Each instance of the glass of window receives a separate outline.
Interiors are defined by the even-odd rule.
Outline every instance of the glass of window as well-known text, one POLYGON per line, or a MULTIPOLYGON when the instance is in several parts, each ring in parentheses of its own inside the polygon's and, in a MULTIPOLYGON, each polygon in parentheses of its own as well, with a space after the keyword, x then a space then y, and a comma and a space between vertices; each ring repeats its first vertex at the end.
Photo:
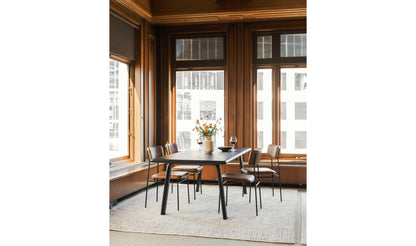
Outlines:
POLYGON ((129 106, 128 103, 128 64, 123 63, 116 60, 110 59, 109 64, 109 135, 109 144, 110 158, 124 157, 129 155, 128 145, 129 141, 128 136, 128 110, 129 106))
MULTIPOLYGON (((200 148, 199 142, 195 139, 202 140, 196 131, 191 131, 195 126, 195 120, 202 118, 207 119, 208 123, 215 123, 217 119, 224 118, 224 70, 206 70, 194 71, 176 71, 176 140, 179 146, 179 150, 196 149, 200 148)), ((214 146, 224 146, 224 132, 222 131, 214 137, 213 135, 214 146)))

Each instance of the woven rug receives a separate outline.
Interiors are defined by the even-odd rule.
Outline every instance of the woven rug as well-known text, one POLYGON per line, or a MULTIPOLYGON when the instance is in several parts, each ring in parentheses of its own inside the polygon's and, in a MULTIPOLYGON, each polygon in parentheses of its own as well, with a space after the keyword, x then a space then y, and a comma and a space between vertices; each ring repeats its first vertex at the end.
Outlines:
POLYGON ((294 244, 299 236, 299 230, 301 222, 302 204, 305 204, 300 200, 305 199, 305 192, 300 192, 296 189, 282 189, 284 202, 280 202, 279 189, 275 189, 275 197, 272 196, 270 187, 262 187, 262 195, 263 209, 259 210, 259 217, 255 213, 254 191, 252 187, 252 202, 248 203, 248 195, 242 197, 241 192, 243 188, 230 186, 229 188, 227 212, 228 220, 222 220, 222 213, 218 214, 218 201, 219 191, 217 185, 203 185, 203 194, 197 193, 197 199, 193 201, 193 188, 190 184, 191 203, 187 204, 187 196, 186 185, 182 184, 180 188, 180 211, 177 211, 176 198, 176 186, 173 193, 169 193, 166 215, 160 215, 163 186, 159 186, 159 202, 155 201, 156 187, 149 189, 148 198, 148 207, 144 208, 145 191, 140 192, 120 202, 110 210, 110 229, 118 231, 150 233, 218 238, 294 244))

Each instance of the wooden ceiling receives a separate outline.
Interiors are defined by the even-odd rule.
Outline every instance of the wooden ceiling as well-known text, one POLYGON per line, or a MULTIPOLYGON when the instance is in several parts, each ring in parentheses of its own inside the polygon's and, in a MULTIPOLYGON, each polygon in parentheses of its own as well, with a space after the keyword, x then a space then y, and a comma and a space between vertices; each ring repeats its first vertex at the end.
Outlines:
POLYGON ((110 9, 116 12, 122 12, 129 17, 136 20, 143 18, 154 24, 165 25, 176 25, 191 24, 214 23, 239 22, 255 21, 276 20, 299 18, 306 18, 306 0, 110 0, 110 9))

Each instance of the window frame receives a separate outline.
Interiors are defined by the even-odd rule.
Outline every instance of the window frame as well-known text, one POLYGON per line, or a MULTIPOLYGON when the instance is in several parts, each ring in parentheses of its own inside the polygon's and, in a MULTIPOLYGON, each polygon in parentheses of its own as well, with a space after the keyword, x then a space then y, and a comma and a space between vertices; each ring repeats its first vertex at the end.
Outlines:
MULTIPOLYGON (((194 72, 199 71, 222 70, 224 73, 224 110, 223 125, 224 129, 225 129, 227 122, 228 109, 226 91, 227 93, 227 89, 226 89, 228 85, 226 80, 227 76, 227 70, 225 66, 221 67, 220 66, 216 67, 203 67, 181 68, 172 68, 172 75, 171 79, 173 88, 172 93, 171 101, 172 109, 172 123, 171 140, 176 143, 177 135, 177 127, 176 129, 177 120, 176 109, 177 111, 176 104, 176 98, 177 94, 176 85, 176 72, 181 72, 181 71, 185 72, 187 71, 194 72)), ((224 142, 226 142, 226 136, 224 136, 224 142)))
POLYGON ((189 35, 172 35, 171 40, 171 48, 172 46, 171 53, 172 53, 171 58, 171 66, 173 70, 181 68, 185 68, 194 70, 201 68, 209 67, 217 69, 219 67, 225 67, 227 59, 227 47, 226 49, 227 43, 227 34, 223 32, 219 33, 214 33, 195 34, 189 35), (223 48, 223 59, 219 60, 202 60, 180 61, 176 61, 176 40, 179 39, 203 38, 215 38, 218 37, 222 37, 224 41, 223 48))
MULTIPOLYGON (((306 30, 292 30, 286 31, 283 30, 279 31, 253 31, 252 41, 253 43, 253 69, 252 78, 254 82, 253 96, 254 134, 253 138, 255 147, 257 148, 257 102, 258 104, 257 95, 257 69, 272 69, 272 91, 273 96, 272 101, 272 144, 276 144, 281 145, 281 68, 307 68, 307 56, 303 57, 280 57, 280 35, 291 34, 306 34, 306 30), (257 59, 257 36, 272 36, 272 58, 264 59, 257 59)), ((305 158, 307 154, 295 153, 284 153, 280 152, 280 158, 305 158)), ((262 153, 262 159, 269 159, 266 153, 262 153)))
POLYGON ((114 53, 110 52, 109 58, 122 63, 126 64, 128 67, 128 77, 129 75, 128 82, 128 110, 127 108, 128 116, 128 129, 127 127, 128 133, 128 154, 124 156, 115 157, 113 158, 109 158, 109 163, 110 167, 114 167, 124 163, 127 161, 134 161, 134 134, 133 136, 134 128, 134 113, 131 111, 135 109, 132 105, 134 104, 134 97, 132 91, 134 87, 134 80, 133 82, 134 74, 134 70, 135 62, 132 60, 114 53))
POLYGON ((269 32, 255 31, 253 33, 253 60, 254 64, 258 65, 265 64, 263 65, 270 64, 298 64, 307 63, 307 56, 303 57, 280 57, 280 35, 291 34, 307 34, 305 30, 294 30, 290 31, 267 31, 269 32), (257 56, 257 36, 272 36, 272 58, 258 59, 257 56))

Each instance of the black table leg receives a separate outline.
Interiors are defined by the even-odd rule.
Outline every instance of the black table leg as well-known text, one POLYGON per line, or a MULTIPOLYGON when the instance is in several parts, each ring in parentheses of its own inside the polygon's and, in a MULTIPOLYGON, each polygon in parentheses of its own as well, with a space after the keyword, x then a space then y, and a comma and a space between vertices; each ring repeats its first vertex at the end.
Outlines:
POLYGON ((223 181, 222 177, 221 166, 220 165, 216 165, 218 179, 219 191, 220 195, 221 207, 223 215, 223 219, 226 220, 227 218, 227 214, 225 200, 224 194, 223 181))
MULTIPOLYGON (((243 156, 241 156, 239 157, 240 165, 240 171, 243 167, 244 169, 243 162, 243 156)), ((247 194, 247 191, 246 186, 243 182, 243 194, 247 194)), ((242 171, 241 173, 243 173, 242 171)))
POLYGON ((162 200, 161 215, 167 214, 166 213, 166 208, 167 204, 170 179, 172 166, 169 162, 166 167, 166 174, 164 186, 163 196, 162 200))

